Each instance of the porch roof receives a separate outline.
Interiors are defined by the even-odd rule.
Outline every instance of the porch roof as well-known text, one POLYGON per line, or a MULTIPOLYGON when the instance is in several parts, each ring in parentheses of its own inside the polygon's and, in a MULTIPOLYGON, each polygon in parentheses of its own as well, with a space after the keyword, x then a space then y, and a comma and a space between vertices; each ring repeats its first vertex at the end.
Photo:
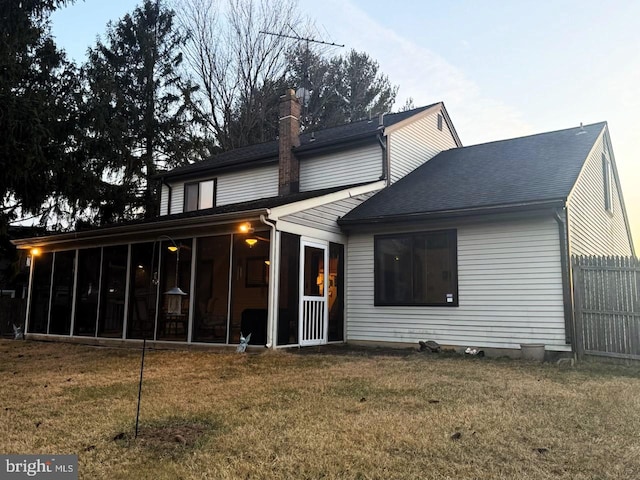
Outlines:
POLYGON ((125 241, 134 239, 142 241, 155 238, 159 233, 172 232, 180 236, 185 229, 191 233, 194 227, 204 227, 256 220, 262 215, 269 215, 269 209, 284 205, 325 195, 359 186, 365 184, 360 183, 352 185, 335 187, 261 199, 220 206, 212 208, 163 216, 150 219, 141 219, 107 225, 83 230, 43 235, 11 240, 19 248, 29 248, 53 245, 60 246, 72 244, 106 242, 113 243, 119 240, 125 241))

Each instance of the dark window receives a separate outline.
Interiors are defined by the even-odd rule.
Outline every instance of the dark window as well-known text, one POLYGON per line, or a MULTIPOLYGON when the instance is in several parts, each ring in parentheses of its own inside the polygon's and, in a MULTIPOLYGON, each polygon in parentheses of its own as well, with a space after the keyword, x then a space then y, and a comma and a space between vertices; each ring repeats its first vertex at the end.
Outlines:
POLYGON ((602 157, 603 173, 604 201, 605 209, 610 212, 613 212, 613 199, 612 176, 612 171, 611 162, 603 152, 602 157))
POLYGON ((190 184, 185 184, 185 195, 184 193, 185 202, 184 211, 189 212, 187 211, 192 211, 197 210, 198 204, 198 200, 199 184, 195 183, 190 184))
POLYGON ((437 126, 438 130, 442 131, 443 127, 443 118, 441 114, 438 114, 437 119, 437 126))
POLYGON ((185 184, 184 191, 184 210, 185 212, 211 208, 215 206, 216 179, 214 179, 204 181, 185 184))
POLYGON ((455 230, 440 231, 379 236, 375 236, 375 266, 374 270, 375 288, 375 305, 386 305, 458 306, 457 285, 457 238, 455 230))

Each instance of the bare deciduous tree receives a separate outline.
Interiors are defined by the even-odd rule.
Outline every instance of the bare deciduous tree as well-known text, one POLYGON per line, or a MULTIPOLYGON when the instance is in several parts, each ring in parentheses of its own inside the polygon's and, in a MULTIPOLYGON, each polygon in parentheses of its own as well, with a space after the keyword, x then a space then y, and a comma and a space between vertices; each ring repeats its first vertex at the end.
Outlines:
POLYGON ((189 39, 185 47, 185 58, 200 87, 198 101, 202 118, 215 140, 216 147, 224 151, 254 143, 270 140, 277 126, 277 97, 276 93, 284 88, 288 53, 292 40, 276 34, 291 35, 302 22, 302 18, 297 12, 297 0, 228 0, 220 2, 213 0, 182 0, 175 5, 182 27, 189 32, 189 39))

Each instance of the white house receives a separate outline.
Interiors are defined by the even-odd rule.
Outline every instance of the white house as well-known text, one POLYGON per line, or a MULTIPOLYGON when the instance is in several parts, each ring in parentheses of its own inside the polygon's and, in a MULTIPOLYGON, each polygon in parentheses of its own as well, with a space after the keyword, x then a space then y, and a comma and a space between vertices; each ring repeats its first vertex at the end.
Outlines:
POLYGON ((29 338, 75 338, 89 342, 140 340, 212 344, 236 344, 241 334, 252 333, 251 343, 271 347, 318 345, 333 342, 413 343, 432 339, 444 345, 512 349, 523 343, 544 343, 548 350, 571 351, 572 305, 569 259, 572 254, 634 254, 606 123, 463 148, 443 103, 300 135, 298 102, 292 90, 281 98, 279 140, 238 149, 171 171, 162 177, 161 215, 152 221, 129 222, 88 231, 66 233, 15 241, 20 249, 40 248, 41 254, 33 257, 26 327, 29 338))

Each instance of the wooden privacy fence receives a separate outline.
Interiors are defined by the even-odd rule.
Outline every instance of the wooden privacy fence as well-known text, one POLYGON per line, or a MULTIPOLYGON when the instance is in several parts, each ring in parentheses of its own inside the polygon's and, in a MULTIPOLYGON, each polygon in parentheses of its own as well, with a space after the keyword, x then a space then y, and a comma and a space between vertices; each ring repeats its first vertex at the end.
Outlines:
POLYGON ((640 260, 632 257, 572 257, 574 285, 574 302, 576 350, 579 358, 589 355, 627 359, 640 360, 640 260))

